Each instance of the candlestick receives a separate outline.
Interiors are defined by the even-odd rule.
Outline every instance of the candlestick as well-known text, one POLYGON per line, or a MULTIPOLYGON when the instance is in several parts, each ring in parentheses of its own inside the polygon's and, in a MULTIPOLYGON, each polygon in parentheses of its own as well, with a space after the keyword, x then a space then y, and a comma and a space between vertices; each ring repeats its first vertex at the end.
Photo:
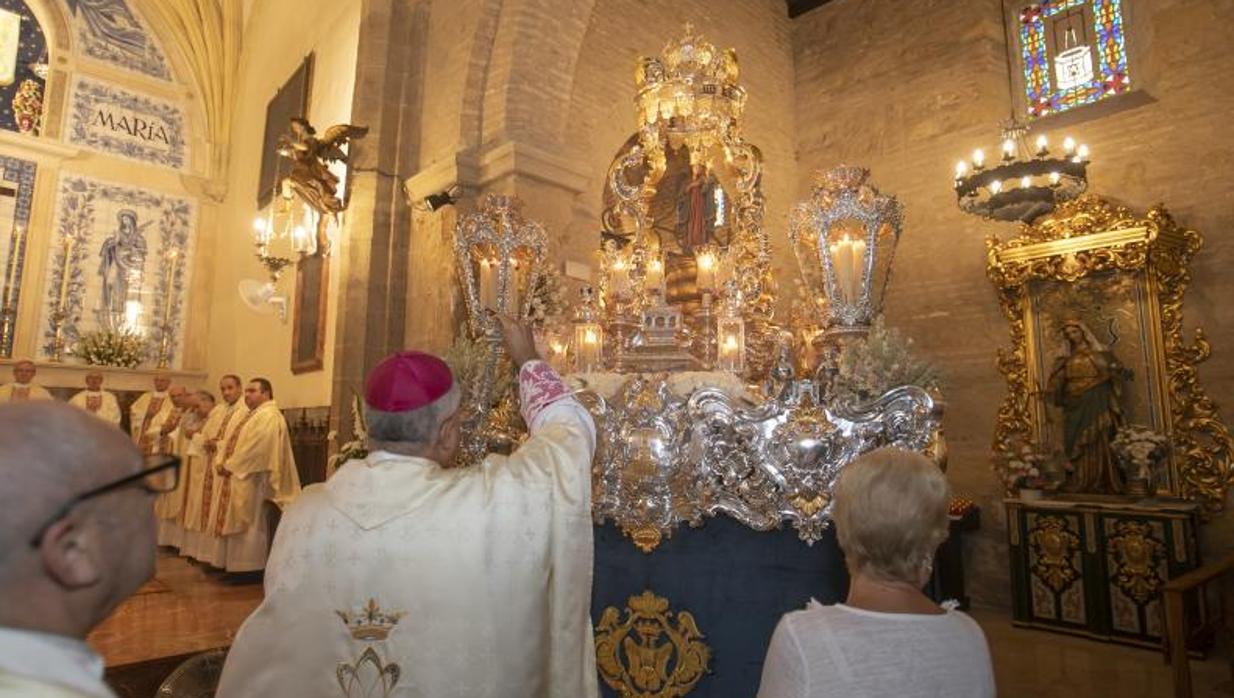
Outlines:
POLYGON ((716 272, 717 258, 714 249, 709 245, 701 245, 695 248, 696 266, 696 284, 699 290, 704 293, 714 290, 716 286, 716 272))
POLYGON ((647 265, 647 269, 644 278, 644 286, 648 291, 659 294, 663 299, 664 291, 664 262, 658 257, 650 260, 647 265))

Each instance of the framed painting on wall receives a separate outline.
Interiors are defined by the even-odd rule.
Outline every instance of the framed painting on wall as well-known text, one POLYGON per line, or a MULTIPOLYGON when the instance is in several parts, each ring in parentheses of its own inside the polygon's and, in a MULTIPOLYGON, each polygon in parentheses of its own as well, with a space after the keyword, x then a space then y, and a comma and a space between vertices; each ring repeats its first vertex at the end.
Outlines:
POLYGON ((278 153, 280 138, 288 132, 291 118, 306 117, 309 103, 314 55, 310 53, 268 103, 264 130, 260 171, 257 196, 257 207, 262 210, 271 202, 280 178, 279 170, 281 157, 278 153))
POLYGON ((291 365, 292 373, 297 374, 321 370, 324 365, 324 352, 326 335, 329 282, 329 257, 320 252, 304 256, 297 262, 296 293, 294 311, 291 365))

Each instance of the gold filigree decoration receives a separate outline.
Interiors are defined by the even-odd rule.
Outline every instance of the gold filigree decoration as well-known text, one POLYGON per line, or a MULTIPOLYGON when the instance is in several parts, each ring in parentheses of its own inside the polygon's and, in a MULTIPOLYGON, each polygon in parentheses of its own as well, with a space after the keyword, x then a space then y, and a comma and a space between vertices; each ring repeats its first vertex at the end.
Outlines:
POLYGON ((1115 585, 1139 604, 1143 605, 1156 596, 1164 582, 1157 570, 1165 553, 1165 545, 1153 535, 1150 524, 1136 521, 1119 521, 1115 526, 1115 534, 1109 537, 1107 542, 1113 570, 1115 585))
POLYGON ((701 640, 704 636, 699 630, 691 613, 682 610, 673 617, 668 600, 648 591, 628 599, 624 620, 616 607, 606 607, 595 630, 597 664, 601 678, 620 698, 677 698, 688 695, 707 672, 712 650, 701 640))
POLYGON ((648 525, 634 527, 626 532, 636 547, 644 553, 650 553, 659 546, 663 538, 661 531, 656 527, 648 525))
POLYGON ((336 670, 336 676, 344 698, 388 698, 392 696, 401 674, 400 666, 395 663, 384 664, 374 649, 370 647, 365 649, 354 664, 340 663, 336 670))
POLYGON ((998 350, 997 364, 1007 383, 1007 394, 998 410, 993 448, 997 454, 1011 449, 1016 443, 1034 443, 1039 425, 1035 424, 1036 382, 1030 362, 1027 328, 1028 290, 1030 282, 1038 280, 1073 282, 1088 275, 1113 271, 1145 273, 1152 303, 1160 322, 1161 384, 1167 399, 1161 410, 1167 415, 1175 456, 1175 494, 1202 504, 1206 517, 1221 510, 1227 491, 1234 479, 1234 442, 1215 405, 1198 381, 1197 366, 1211 356, 1211 346, 1199 328, 1190 342, 1183 337, 1182 300, 1190 278, 1189 263, 1204 241, 1199 232, 1179 227, 1164 207, 1155 206, 1142 217, 1090 194, 1060 206, 1053 214, 1022 228, 1017 238, 1004 242, 991 238, 987 240, 987 274, 997 291, 1002 311, 1009 324, 1010 346, 998 350))
POLYGON ((1032 552, 1031 572, 1057 593, 1061 593, 1080 576, 1072 561, 1080 543, 1079 536, 1068 527, 1064 519, 1051 516, 1039 516, 1028 535, 1028 539, 1032 552))
POLYGON ((366 604, 350 611, 335 611, 336 615, 340 618, 347 627, 354 639, 365 641, 378 641, 385 640, 401 618, 405 616, 406 612, 382 612, 376 600, 371 598, 366 604))

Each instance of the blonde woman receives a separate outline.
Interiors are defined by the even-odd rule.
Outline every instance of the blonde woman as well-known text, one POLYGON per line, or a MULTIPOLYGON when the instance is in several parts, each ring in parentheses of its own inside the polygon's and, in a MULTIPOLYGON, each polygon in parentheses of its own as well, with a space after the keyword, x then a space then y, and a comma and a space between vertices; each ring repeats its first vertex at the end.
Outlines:
POLYGON ((996 694, 988 648, 982 631, 968 615, 939 607, 920 591, 930 576, 934 552, 947 536, 949 487, 939 468, 922 455, 895 449, 878 449, 859 458, 844 470, 835 489, 834 523, 852 581, 846 602, 827 607, 812 601, 806 610, 785 614, 775 630, 763 669, 759 698, 895 697, 986 698, 996 694))

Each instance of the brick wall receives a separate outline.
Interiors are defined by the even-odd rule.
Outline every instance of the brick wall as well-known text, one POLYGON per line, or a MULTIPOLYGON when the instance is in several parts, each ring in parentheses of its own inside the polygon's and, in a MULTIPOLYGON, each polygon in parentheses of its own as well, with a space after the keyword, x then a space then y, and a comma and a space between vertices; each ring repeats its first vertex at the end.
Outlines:
MULTIPOLYGON (((887 300, 888 323, 903 329, 946 372, 948 411, 946 426, 952 452, 950 478, 958 491, 974 495, 983 509, 983 529, 970 550, 969 570, 977 602, 1007 606, 1009 597, 1001 490, 990 470, 989 453, 995 414, 1005 386, 994 365, 995 350, 1006 343, 1006 328, 985 272, 984 238, 992 234, 1005 238, 1015 233, 1012 225, 984 222, 958 212, 950 186, 954 163, 978 146, 997 149, 997 123, 1007 116, 1010 100, 998 0, 941 1, 837 0, 794 21, 799 170, 798 194, 806 195, 809 170, 845 160, 869 166, 878 184, 906 204, 907 219, 887 300)), ((1203 326, 1213 341, 1216 356, 1200 371, 1209 391, 1234 418, 1234 330, 1230 284, 1219 271, 1234 261, 1229 229, 1234 221, 1230 178, 1234 173, 1234 143, 1225 129, 1234 96, 1213 82, 1234 68, 1234 54, 1225 38, 1224 19, 1234 15, 1234 2, 1186 2, 1170 0, 1124 0, 1133 52, 1130 70, 1135 85, 1152 99, 1085 108, 1047 124, 1046 129, 1071 133, 1091 146, 1090 190, 1141 211, 1163 201, 1181 223, 1206 235, 1184 311, 1189 326, 1203 326)), ((1229 519, 1225 517, 1205 529, 1204 546, 1210 557, 1228 541, 1229 519)))

